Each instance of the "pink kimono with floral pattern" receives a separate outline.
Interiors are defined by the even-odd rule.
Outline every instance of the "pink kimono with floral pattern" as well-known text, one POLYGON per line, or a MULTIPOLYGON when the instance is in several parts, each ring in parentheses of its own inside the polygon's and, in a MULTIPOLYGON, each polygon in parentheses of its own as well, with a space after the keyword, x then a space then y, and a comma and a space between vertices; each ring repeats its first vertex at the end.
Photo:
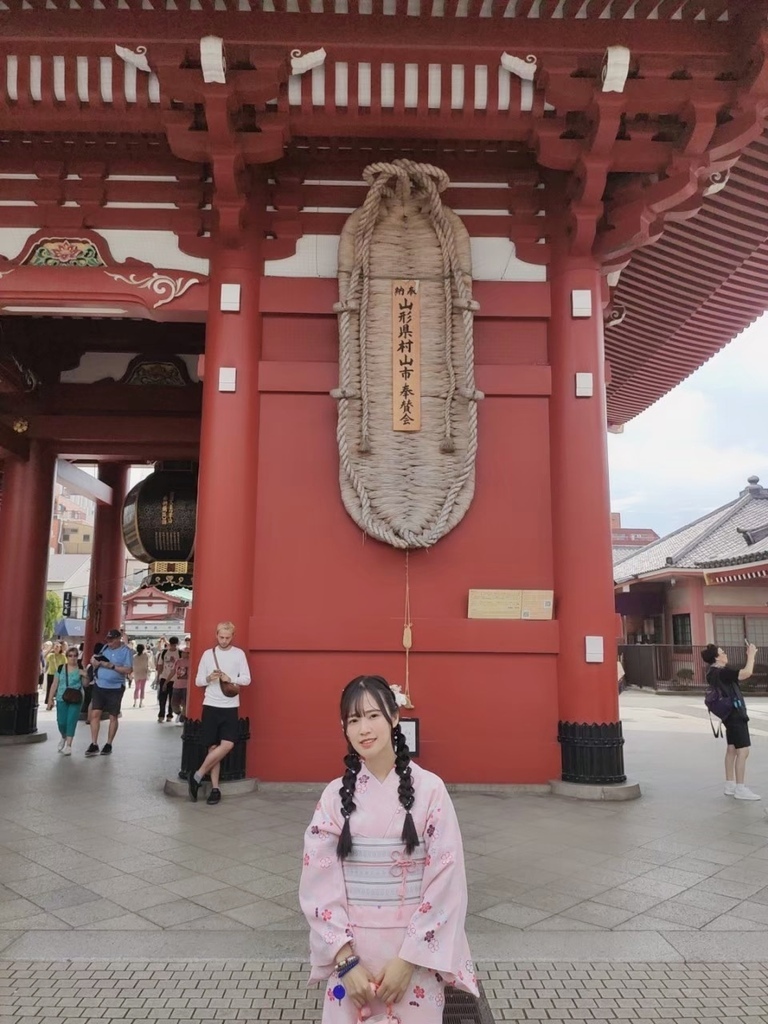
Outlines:
MULTIPOLYGON (((412 813, 421 844, 407 856, 401 836, 405 812, 398 799, 399 778, 394 769, 382 783, 363 768, 359 774, 354 798, 356 809, 350 819, 354 851, 343 863, 336 857, 336 846, 343 824, 339 793, 341 778, 326 787, 305 837, 304 861, 299 898, 309 924, 313 981, 327 980, 322 1024, 353 1024, 359 1016, 349 996, 338 1002, 332 991, 339 980, 332 974, 337 952, 349 941, 366 968, 376 977, 388 961, 397 956, 415 965, 412 980, 402 1000, 391 1008, 390 1019, 405 1024, 440 1024, 446 983, 477 995, 475 974, 464 929, 467 899, 462 840, 453 804, 441 779, 412 763, 415 802, 412 813)), ((388 1012, 376 999, 365 1009, 375 1016, 388 1012)))

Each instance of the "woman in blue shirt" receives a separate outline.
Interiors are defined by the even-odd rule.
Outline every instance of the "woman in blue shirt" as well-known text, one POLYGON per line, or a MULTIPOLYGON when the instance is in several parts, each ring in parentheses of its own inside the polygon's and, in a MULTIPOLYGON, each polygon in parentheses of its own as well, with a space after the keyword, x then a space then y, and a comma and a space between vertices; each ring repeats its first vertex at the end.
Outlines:
POLYGON ((81 709, 83 689, 86 679, 86 672, 78 666, 78 648, 71 647, 66 652, 66 663, 58 669, 56 676, 56 687, 51 687, 47 706, 48 710, 52 709, 55 696, 57 711, 57 722, 61 738, 58 747, 58 752, 64 755, 72 755, 72 743, 81 709), (64 691, 68 689, 80 689, 80 700, 73 702, 65 702, 63 698, 64 691))

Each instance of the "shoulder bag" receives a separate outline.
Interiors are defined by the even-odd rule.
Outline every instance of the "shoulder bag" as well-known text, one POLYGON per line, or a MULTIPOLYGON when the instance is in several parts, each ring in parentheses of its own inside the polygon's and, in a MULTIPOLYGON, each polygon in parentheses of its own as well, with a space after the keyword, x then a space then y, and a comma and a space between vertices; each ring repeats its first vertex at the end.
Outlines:
POLYGON ((62 700, 68 704, 80 703, 82 699, 82 691, 81 687, 74 687, 69 685, 69 679, 68 666, 64 666, 66 686, 62 694, 62 700))
MULTIPOLYGON (((239 695, 240 689, 237 684, 219 679, 218 681, 223 695, 229 697, 234 697, 239 695)), ((212 653, 217 672, 221 672, 216 653, 216 649, 212 648, 212 653)))

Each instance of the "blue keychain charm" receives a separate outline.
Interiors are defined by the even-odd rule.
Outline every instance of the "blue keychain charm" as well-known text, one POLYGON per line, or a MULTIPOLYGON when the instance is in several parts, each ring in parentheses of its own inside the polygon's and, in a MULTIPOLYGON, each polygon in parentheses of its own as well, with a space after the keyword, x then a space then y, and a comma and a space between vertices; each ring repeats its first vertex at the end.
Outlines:
POLYGON ((332 993, 333 997, 341 1003, 342 999, 346 996, 346 990, 344 986, 340 984, 338 984, 333 988, 332 993))

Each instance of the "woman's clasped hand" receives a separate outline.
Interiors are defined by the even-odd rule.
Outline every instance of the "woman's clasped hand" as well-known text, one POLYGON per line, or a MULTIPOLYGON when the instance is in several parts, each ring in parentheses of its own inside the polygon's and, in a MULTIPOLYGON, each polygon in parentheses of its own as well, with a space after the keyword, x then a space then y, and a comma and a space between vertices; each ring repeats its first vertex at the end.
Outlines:
POLYGON ((389 961, 380 976, 376 979, 377 983, 376 994, 379 1000, 385 1004, 390 1004, 398 1002, 402 999, 410 983, 414 969, 413 965, 398 957, 396 957, 389 961))
POLYGON ((375 993, 375 981, 363 964, 359 964, 346 973, 341 983, 345 989, 348 996, 358 1009, 362 1009, 373 997, 375 993))
POLYGON ((385 1004, 392 1004, 400 1001, 408 988, 413 972, 413 965, 396 957, 389 961, 379 977, 373 978, 369 972, 361 963, 344 975, 343 982, 347 994, 358 1009, 362 1008, 375 997, 385 1004))

